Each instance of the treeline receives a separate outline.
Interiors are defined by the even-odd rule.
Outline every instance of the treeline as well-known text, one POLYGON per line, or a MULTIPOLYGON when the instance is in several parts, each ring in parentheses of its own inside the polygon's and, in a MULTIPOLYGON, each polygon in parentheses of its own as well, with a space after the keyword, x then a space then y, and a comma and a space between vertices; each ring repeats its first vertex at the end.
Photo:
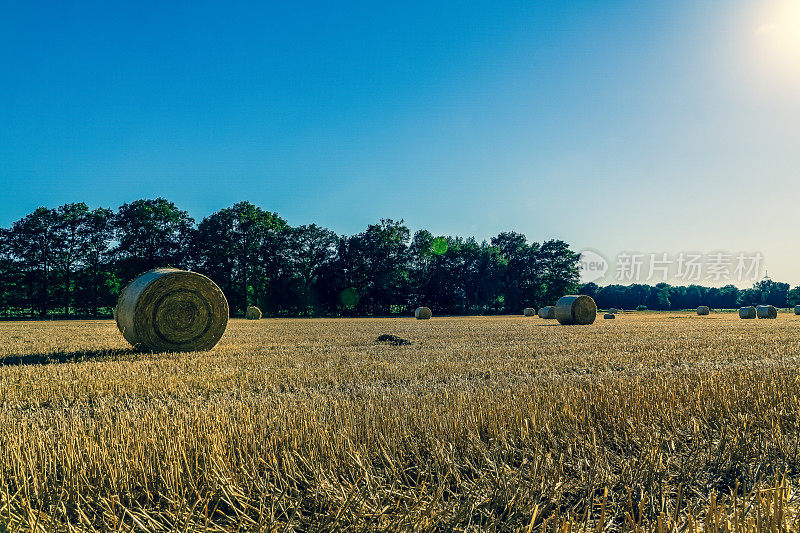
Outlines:
POLYGON ((599 286, 593 282, 581 286, 579 292, 593 297, 600 308, 611 308, 634 309, 645 307, 654 310, 667 310, 690 309, 703 305, 713 308, 728 309, 744 306, 766 304, 781 308, 789 307, 800 304, 800 286, 791 289, 789 284, 774 281, 770 279, 765 279, 756 283, 750 289, 739 289, 731 284, 718 288, 695 285, 683 286, 674 286, 664 283, 660 283, 654 286, 640 284, 599 286))
POLYGON ((315 224, 293 227, 277 215, 245 201, 205 217, 198 225, 189 214, 163 198, 138 200, 121 206, 116 212, 106 208, 90 209, 83 203, 66 204, 55 209, 41 207, 0 232, 0 317, 109 316, 122 287, 137 275, 152 268, 167 266, 195 270, 212 278, 224 291, 234 316, 241 316, 248 305, 257 305, 268 316, 373 315, 408 313, 418 305, 428 305, 438 314, 519 313, 522 307, 552 304, 559 296, 577 290, 579 255, 559 240, 528 243, 524 235, 507 231, 484 243, 458 237, 436 236, 423 229, 414 234, 401 222, 385 219, 352 236, 342 236, 315 224))

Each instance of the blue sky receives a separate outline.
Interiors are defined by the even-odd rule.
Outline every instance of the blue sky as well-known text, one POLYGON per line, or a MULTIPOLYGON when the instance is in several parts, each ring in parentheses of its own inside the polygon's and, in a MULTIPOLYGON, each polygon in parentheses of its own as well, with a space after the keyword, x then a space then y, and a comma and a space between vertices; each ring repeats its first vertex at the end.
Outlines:
POLYGON ((286 218, 293 225, 316 222, 349 235, 384 217, 404 219, 412 229, 426 228, 437 234, 474 235, 483 240, 508 229, 524 233, 532 240, 563 238, 577 249, 592 248, 611 258, 620 252, 762 252, 771 277, 800 285, 800 261, 793 212, 800 187, 800 13, 796 0, 639 2, 610 0, 557 2, 247 3, 193 2, 80 3, 44 2, 3 3, 0 27, 0 225, 6 226, 41 205, 54 207, 75 200, 113 208, 138 198, 165 196, 198 219, 239 200, 249 200, 286 218))

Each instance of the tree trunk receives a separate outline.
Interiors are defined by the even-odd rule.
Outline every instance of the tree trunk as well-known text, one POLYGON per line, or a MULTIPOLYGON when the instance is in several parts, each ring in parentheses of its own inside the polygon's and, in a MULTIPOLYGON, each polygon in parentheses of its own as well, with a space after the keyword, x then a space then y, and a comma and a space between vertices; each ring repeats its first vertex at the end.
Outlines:
POLYGON ((98 312, 98 274, 96 266, 93 270, 92 294, 93 308, 93 314, 96 319, 99 313, 98 312))
POLYGON ((65 289, 64 302, 64 312, 66 317, 69 317, 70 298, 71 290, 71 280, 68 269, 65 274, 65 284, 64 291, 65 289))

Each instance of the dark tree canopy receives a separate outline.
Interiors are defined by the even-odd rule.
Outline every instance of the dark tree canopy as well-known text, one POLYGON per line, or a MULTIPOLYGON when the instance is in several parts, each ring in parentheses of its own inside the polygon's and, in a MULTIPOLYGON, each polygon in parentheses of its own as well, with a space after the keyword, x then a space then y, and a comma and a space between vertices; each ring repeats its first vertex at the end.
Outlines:
POLYGON ((223 209, 196 223, 188 213, 162 197, 125 203, 115 211, 105 208, 89 209, 85 203, 70 203, 54 209, 42 207, 0 231, 0 316, 108 316, 121 287, 137 275, 154 267, 169 266, 192 269, 210 276, 224 291, 234 316, 241 316, 249 305, 258 305, 267 316, 370 315, 409 314, 416 306, 429 306, 438 314, 520 313, 523 308, 552 305, 564 294, 580 292, 594 297, 600 308, 692 309, 704 304, 717 309, 769 303, 778 307, 800 304, 800 289, 765 278, 751 288, 655 285, 578 285, 579 254, 559 239, 532 243, 521 233, 508 231, 482 242, 472 238, 437 235, 423 229, 413 235, 402 220, 383 219, 348 237, 314 224, 292 227, 277 214, 245 201, 223 209))
POLYGON ((154 268, 167 266, 180 267, 188 266, 189 248, 194 222, 187 212, 179 210, 173 203, 161 198, 153 200, 138 200, 120 207, 114 219, 115 238, 118 244, 114 250, 120 272, 124 279, 131 279, 140 273, 154 268))
POLYGON ((282 248, 280 235, 287 227, 286 222, 275 214, 264 210, 248 202, 239 202, 202 220, 194 234, 190 252, 191 262, 198 270, 217 282, 226 294, 233 313, 243 313, 249 305, 258 305, 266 310, 271 304, 264 299, 270 286, 275 286, 280 275, 281 263, 279 255, 282 248))
POLYGON ((637 284, 629 285, 611 285, 600 287, 593 283, 583 285, 580 289, 581 293, 592 295, 599 307, 606 309, 611 308, 634 309, 641 305, 653 310, 667 310, 694 309, 702 305, 718 309, 731 309, 743 306, 768 304, 783 308, 800 304, 800 286, 791 290, 788 284, 766 279, 756 283, 752 288, 742 290, 733 285, 728 285, 721 287, 706 287, 698 285, 676 286, 660 283, 655 286, 637 284))

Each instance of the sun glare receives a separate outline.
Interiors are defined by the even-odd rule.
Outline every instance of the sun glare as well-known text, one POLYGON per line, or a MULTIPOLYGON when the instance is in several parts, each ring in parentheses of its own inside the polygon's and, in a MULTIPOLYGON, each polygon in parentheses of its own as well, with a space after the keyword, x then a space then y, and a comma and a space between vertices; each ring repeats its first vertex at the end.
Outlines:
POLYGON ((758 61, 775 75, 797 79, 800 74, 800 0, 775 0, 766 4, 757 17, 754 35, 758 61))

